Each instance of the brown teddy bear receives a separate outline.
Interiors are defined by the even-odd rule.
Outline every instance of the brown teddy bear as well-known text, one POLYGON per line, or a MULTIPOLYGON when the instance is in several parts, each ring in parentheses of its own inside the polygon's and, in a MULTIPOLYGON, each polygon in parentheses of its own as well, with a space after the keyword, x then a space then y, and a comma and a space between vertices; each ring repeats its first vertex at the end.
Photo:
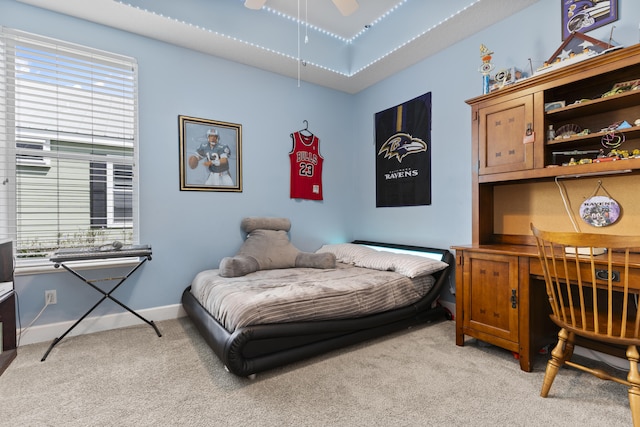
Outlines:
POLYGON ((241 230, 247 233, 247 237, 237 254, 233 257, 226 257, 221 260, 219 268, 219 275, 223 277, 236 277, 260 270, 301 267, 325 269, 330 268, 335 268, 336 264, 335 254, 329 253, 310 253, 302 252, 292 245, 287 234, 291 227, 290 219, 283 218, 247 217, 241 221, 241 230))

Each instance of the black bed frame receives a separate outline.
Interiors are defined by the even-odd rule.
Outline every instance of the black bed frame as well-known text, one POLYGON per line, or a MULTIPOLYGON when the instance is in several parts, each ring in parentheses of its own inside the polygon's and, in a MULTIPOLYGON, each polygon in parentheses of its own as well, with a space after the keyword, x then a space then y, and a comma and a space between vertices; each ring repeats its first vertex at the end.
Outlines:
POLYGON ((455 265, 454 257, 448 250, 416 246, 402 245, 357 240, 352 243, 396 249, 403 249, 437 254, 450 266, 434 274, 436 281, 431 290, 418 302, 405 307, 363 317, 347 319, 259 325, 242 327, 231 334, 208 313, 190 292, 190 286, 185 289, 182 295, 182 305, 204 339, 223 363, 228 371, 239 376, 250 376, 259 372, 274 368, 409 327, 416 324, 440 318, 452 319, 452 314, 436 302, 444 287, 455 265))

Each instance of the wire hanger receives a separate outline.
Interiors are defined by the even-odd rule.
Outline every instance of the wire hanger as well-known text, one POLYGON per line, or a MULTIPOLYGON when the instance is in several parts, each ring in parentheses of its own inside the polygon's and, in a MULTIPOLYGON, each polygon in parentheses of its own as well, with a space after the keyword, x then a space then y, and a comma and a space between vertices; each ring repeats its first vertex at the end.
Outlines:
POLYGON ((307 120, 303 120, 303 122, 305 125, 305 127, 304 128, 300 130, 300 133, 305 135, 308 136, 312 136, 313 134, 308 128, 308 122, 307 120))
POLYGON ((601 189, 602 189, 609 199, 613 199, 606 189, 602 184, 602 180, 598 180, 596 187, 593 193, 588 198, 588 199, 592 198, 597 195, 598 191, 601 189))

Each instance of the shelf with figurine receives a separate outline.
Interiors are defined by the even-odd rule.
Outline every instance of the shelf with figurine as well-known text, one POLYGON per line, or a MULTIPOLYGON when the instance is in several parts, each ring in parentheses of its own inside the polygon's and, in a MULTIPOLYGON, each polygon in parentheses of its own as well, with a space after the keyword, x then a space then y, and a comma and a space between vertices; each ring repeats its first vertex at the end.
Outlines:
POLYGON ((625 86, 629 88, 625 90, 623 85, 630 82, 624 82, 616 84, 609 92, 605 92, 602 96, 591 99, 587 98, 581 98, 568 105, 545 111, 545 115, 552 120, 565 120, 585 115, 607 111, 613 111, 640 105, 640 80, 634 80, 632 86, 625 86))
POLYGON ((611 149, 608 153, 604 149, 596 150, 583 150, 563 151, 553 152, 551 162, 545 168, 552 168, 560 166, 571 166, 615 162, 619 161, 623 163, 627 160, 640 159, 640 149, 636 148, 631 151, 620 149, 611 149))
POLYGON ((604 148, 606 155, 599 154, 600 160, 592 156, 576 160, 580 165, 591 160, 600 162, 637 157, 626 154, 619 156, 610 152, 625 143, 623 153, 633 152, 640 147, 640 74, 640 70, 636 66, 617 70, 613 73, 607 73, 571 84, 565 85, 560 89, 545 91, 545 124, 546 132, 545 145, 551 149, 576 150, 592 150, 604 148))
POLYGON ((601 144, 603 140, 612 139, 618 139, 623 142, 634 139, 640 138, 640 119, 636 119, 634 126, 625 121, 617 122, 596 131, 592 131, 589 129, 581 129, 578 125, 573 125, 574 130, 570 131, 562 131, 563 127, 559 127, 559 132, 552 138, 547 137, 546 145, 560 145, 558 144, 568 145, 574 143, 579 143, 583 145, 592 141, 595 144, 601 144))

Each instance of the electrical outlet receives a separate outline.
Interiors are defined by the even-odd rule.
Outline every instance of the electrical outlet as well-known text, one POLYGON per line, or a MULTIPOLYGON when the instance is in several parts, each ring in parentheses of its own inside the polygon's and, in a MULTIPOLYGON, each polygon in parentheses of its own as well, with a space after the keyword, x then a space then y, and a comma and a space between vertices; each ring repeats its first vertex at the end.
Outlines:
POLYGON ((56 290, 46 290, 45 293, 45 301, 47 305, 53 304, 57 304, 57 294, 56 290))

